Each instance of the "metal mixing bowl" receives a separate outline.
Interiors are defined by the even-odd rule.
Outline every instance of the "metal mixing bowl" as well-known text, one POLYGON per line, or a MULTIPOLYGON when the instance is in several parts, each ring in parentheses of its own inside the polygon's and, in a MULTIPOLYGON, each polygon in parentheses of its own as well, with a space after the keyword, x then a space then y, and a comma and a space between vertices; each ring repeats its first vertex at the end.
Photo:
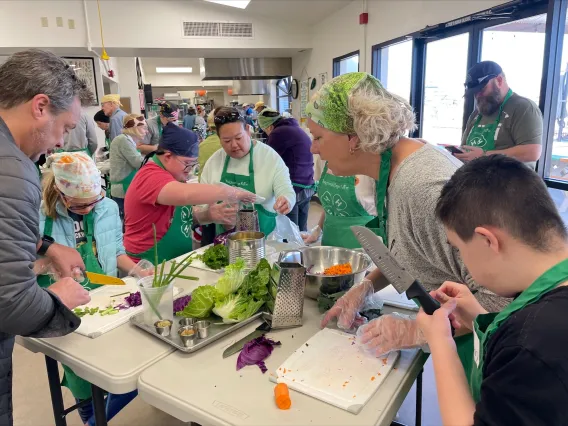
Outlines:
POLYGON ((362 251, 337 247, 323 246, 317 247, 308 247, 281 252, 279 262, 290 262, 301 263, 299 251, 303 253, 303 266, 307 269, 306 280, 305 296, 316 300, 320 293, 331 294, 347 290, 363 279, 372 262, 368 255, 362 251), (323 275, 324 270, 332 266, 345 263, 350 263, 353 270, 352 274, 327 276, 323 275))

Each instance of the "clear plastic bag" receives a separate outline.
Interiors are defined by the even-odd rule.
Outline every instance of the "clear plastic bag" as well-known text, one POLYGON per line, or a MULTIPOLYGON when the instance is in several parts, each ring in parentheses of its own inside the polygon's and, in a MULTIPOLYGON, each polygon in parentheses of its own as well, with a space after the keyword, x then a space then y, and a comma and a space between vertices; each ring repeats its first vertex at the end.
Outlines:
POLYGON ((299 229, 297 225, 292 222, 287 216, 281 215, 276 216, 276 226, 273 232, 267 237, 266 241, 270 241, 283 242, 285 240, 291 244, 295 244, 299 247, 304 247, 305 245, 304 241, 302 237, 299 229))

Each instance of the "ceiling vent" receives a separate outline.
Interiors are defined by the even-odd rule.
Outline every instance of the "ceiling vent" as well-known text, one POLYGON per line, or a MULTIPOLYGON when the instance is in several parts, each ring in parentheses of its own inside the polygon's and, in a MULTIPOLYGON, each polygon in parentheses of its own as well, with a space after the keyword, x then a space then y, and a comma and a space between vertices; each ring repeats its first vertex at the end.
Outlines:
POLYGON ((188 38, 237 38, 242 39, 244 38, 253 39, 253 27, 252 23, 213 22, 203 22, 183 21, 183 37, 188 38))

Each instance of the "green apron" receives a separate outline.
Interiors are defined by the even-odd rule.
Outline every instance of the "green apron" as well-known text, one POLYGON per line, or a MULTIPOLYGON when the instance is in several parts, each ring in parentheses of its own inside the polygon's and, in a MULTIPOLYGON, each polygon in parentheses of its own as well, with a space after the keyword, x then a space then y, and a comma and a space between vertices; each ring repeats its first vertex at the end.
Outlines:
POLYGON ((159 136, 161 136, 163 132, 163 126, 159 115, 156 117, 157 123, 158 132, 159 136))
MULTIPOLYGON (((97 258, 93 250, 93 236, 94 226, 93 213, 91 212, 84 216, 84 230, 87 241, 77 249, 81 256, 85 264, 86 271, 102 274, 106 273, 100 266, 97 258)), ((91 384, 85 380, 77 376, 70 367, 63 365, 64 375, 61 385, 69 388, 75 398, 82 400, 91 397, 91 384)), ((42 275, 38 277, 38 284, 42 287, 47 287, 53 283, 50 276, 42 275)), ((51 236, 53 225, 53 218, 47 217, 45 222, 44 235, 51 236)), ((87 278, 82 284, 85 289, 90 291, 101 286, 91 284, 87 278)))
POLYGON ((499 109, 499 112, 494 123, 491 123, 484 125, 479 124, 482 118, 482 114, 479 114, 470 132, 466 141, 466 146, 475 146, 480 148, 485 152, 495 150, 495 145, 496 133, 499 126, 501 116, 505 105, 513 93, 510 88, 504 100, 499 109))
MULTIPOLYGON (((224 183, 234 187, 240 188, 256 194, 254 175, 254 169, 253 154, 254 144, 252 141, 249 153, 250 158, 249 163, 249 174, 248 176, 229 173, 227 171, 230 159, 230 155, 227 155, 221 177, 221 183, 224 183)), ((258 213, 260 230, 262 232, 267 236, 272 233, 276 226, 276 221, 277 213, 268 212, 262 205, 255 204, 255 209, 258 213)), ((217 234, 225 232, 224 228, 218 225, 217 226, 217 234)))
POLYGON ((491 313, 480 315, 474 320, 473 348, 470 347, 473 361, 470 365, 464 365, 466 375, 470 376, 470 387, 475 403, 479 402, 480 398, 481 385, 483 380, 483 371, 485 356, 485 352, 487 343, 497 328, 513 314, 526 306, 536 302, 544 295, 568 280, 568 259, 565 259, 548 270, 537 279, 511 303, 498 313, 491 313))
POLYGON ((370 215, 357 200, 355 188, 356 176, 343 177, 327 174, 327 162, 324 168, 318 187, 319 198, 325 211, 322 245, 327 246, 336 246, 353 249, 361 247, 357 239, 351 230, 351 226, 364 226, 369 228, 387 244, 387 221, 388 213, 385 205, 392 152, 388 150, 381 155, 381 163, 378 182, 376 180, 376 193, 377 217, 370 215))
MULTIPOLYGON (((192 206, 177 206, 174 211, 174 214, 169 228, 165 235, 157 242, 158 258, 159 264, 164 260, 170 260, 185 254, 193 250, 192 235, 192 229, 193 219, 192 206)), ((154 247, 153 247, 141 253, 137 253, 127 252, 128 255, 134 258, 145 259, 154 264, 155 260, 154 253, 154 247)), ((165 169, 159 158, 155 156, 151 159, 163 169, 165 169)))

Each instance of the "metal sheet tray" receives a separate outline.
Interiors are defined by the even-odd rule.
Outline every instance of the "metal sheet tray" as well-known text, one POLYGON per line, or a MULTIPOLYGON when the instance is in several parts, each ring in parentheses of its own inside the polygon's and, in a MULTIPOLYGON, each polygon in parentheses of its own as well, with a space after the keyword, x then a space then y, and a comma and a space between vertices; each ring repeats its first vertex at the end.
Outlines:
POLYGON ((144 323, 144 312, 142 312, 129 318, 131 323, 174 347, 179 350, 186 353, 192 353, 233 332, 252 322, 263 315, 263 312, 259 312, 247 319, 239 323, 231 324, 221 324, 222 320, 218 317, 211 317, 203 319, 211 322, 208 337, 201 339, 197 337, 193 345, 189 347, 185 347, 178 336, 179 320, 183 317, 175 317, 169 337, 163 336, 158 334, 153 326, 149 326, 144 323))

